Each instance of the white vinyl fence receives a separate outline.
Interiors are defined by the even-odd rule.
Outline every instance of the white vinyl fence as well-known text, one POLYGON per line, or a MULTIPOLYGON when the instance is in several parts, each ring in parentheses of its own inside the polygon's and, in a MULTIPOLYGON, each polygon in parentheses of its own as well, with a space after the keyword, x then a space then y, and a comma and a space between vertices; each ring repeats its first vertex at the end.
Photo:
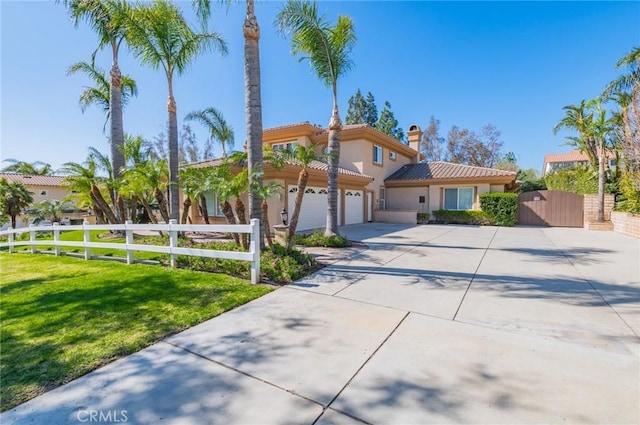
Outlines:
POLYGON ((131 224, 131 223, 111 225, 91 225, 86 222, 81 225, 69 225, 61 226, 56 223, 52 226, 29 226, 29 228, 11 229, 0 231, 0 236, 8 236, 8 242, 0 243, 0 248, 7 247, 11 253, 16 246, 31 246, 31 253, 36 253, 38 245, 54 246, 55 255, 61 255, 61 246, 83 248, 85 261, 92 259, 91 248, 105 248, 122 250, 126 251, 127 264, 132 264, 134 260, 133 255, 134 251, 141 251, 162 253, 170 255, 170 266, 175 267, 178 255, 184 255, 247 261, 251 261, 251 283, 256 284, 260 279, 260 263, 259 220, 253 218, 250 224, 244 225, 186 225, 176 224, 176 220, 170 220, 170 224, 131 224), (236 233, 245 234, 250 234, 250 244, 248 252, 224 251, 206 249, 186 248, 178 246, 178 232, 236 233), (161 231, 169 234, 169 246, 134 244, 134 231, 161 231), (116 231, 125 232, 126 243, 91 242, 89 233, 93 230, 116 231), (82 230, 84 234, 84 241, 68 241, 60 240, 60 232, 72 230, 82 230), (53 232, 53 240, 36 240, 36 232, 53 232), (15 235, 25 232, 30 232, 30 239, 23 241, 15 241, 15 235))

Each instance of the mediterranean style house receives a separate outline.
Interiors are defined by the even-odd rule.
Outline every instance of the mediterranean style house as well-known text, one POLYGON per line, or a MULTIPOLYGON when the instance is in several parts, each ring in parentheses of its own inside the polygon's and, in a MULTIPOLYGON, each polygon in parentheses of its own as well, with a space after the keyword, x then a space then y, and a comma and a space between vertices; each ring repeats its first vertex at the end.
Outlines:
MULTIPOLYGON (((585 166, 589 165, 589 158, 587 154, 577 149, 575 149, 568 153, 550 154, 545 155, 541 174, 543 178, 547 174, 563 169, 576 168, 580 166, 585 166)), ((607 161, 606 166, 610 169, 615 169, 616 166, 615 153, 609 150, 605 150, 605 156, 607 156, 607 161)))
MULTIPOLYGON (((47 200, 62 200, 71 194, 68 187, 63 183, 64 177, 57 176, 30 175, 15 173, 0 173, 0 179, 6 179, 9 183, 18 182, 23 184, 32 194, 34 205, 47 200)), ((89 218, 92 221, 85 212, 74 208, 69 208, 63 215, 63 223, 68 224, 73 220, 81 223, 83 219, 89 218)), ((16 227, 24 227, 28 225, 29 216, 24 214, 17 217, 16 227)), ((9 225, 6 223, 0 223, 3 228, 9 225)))
MULTIPOLYGON (((442 208, 460 210, 479 209, 478 195, 487 192, 502 192, 513 188, 516 174, 512 172, 440 162, 424 163, 418 151, 423 132, 416 124, 409 127, 407 145, 365 124, 344 126, 341 135, 338 208, 340 225, 378 221, 416 224, 417 212, 431 212, 442 208)), ((324 227, 326 222, 327 202, 327 164, 316 162, 309 167, 309 181, 303 200, 298 227, 300 231, 324 227)), ((308 147, 315 143, 319 152, 325 151, 328 143, 328 130, 310 124, 307 122, 267 129, 263 132, 263 145, 278 149, 292 148, 298 144, 308 147)), ((269 199, 269 223, 280 224, 280 214, 283 209, 290 212, 293 207, 300 166, 289 164, 279 171, 265 163, 264 168, 264 182, 274 181, 283 187, 281 195, 269 199)), ((225 222, 215 193, 206 193, 210 222, 225 222)), ((214 167, 222 163, 220 159, 189 164, 193 167, 214 167)), ((202 223, 203 219, 195 207, 191 209, 191 219, 192 223, 202 223)))

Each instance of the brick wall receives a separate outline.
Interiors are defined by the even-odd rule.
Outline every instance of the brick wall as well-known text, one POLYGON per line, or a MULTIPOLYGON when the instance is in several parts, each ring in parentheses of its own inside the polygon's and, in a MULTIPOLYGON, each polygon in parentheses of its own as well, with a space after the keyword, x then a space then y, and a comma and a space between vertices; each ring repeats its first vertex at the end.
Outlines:
POLYGON ((640 238, 640 216, 634 216, 630 213, 622 212, 611 212, 611 220, 613 224, 614 231, 628 235, 636 238, 640 238))
MULTIPOLYGON (((587 223, 594 222, 597 220, 598 198, 598 194, 584 194, 584 227, 587 228, 587 223)), ((614 206, 614 196, 611 194, 605 194, 604 217, 605 221, 611 220, 611 212, 614 206)))

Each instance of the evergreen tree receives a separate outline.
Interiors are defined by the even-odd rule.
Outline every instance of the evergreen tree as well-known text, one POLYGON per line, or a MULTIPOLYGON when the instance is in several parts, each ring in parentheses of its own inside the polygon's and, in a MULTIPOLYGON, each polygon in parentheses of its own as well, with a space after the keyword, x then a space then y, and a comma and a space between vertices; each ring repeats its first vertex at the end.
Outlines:
POLYGON ((365 103, 364 121, 363 122, 375 128, 377 124, 378 118, 378 113, 374 97, 370 91, 368 94, 365 103))
POLYGON ((367 106, 366 100, 362 95, 359 88, 355 94, 348 99, 348 110, 346 116, 345 121, 347 125, 352 124, 361 124, 366 122, 365 117, 367 106))
POLYGON ((391 110, 391 106, 389 102, 385 101, 384 108, 381 113, 378 121, 375 127, 380 131, 404 143, 404 133, 402 128, 398 127, 398 122, 395 118, 393 113, 391 110))

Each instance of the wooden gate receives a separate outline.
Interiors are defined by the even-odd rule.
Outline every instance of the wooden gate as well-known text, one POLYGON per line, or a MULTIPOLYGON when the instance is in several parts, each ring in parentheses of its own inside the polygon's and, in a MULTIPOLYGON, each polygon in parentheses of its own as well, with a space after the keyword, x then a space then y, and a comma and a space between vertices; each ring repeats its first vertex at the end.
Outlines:
POLYGON ((521 193, 518 197, 518 224, 559 227, 583 227, 583 211, 584 203, 583 196, 568 192, 543 190, 521 193))

